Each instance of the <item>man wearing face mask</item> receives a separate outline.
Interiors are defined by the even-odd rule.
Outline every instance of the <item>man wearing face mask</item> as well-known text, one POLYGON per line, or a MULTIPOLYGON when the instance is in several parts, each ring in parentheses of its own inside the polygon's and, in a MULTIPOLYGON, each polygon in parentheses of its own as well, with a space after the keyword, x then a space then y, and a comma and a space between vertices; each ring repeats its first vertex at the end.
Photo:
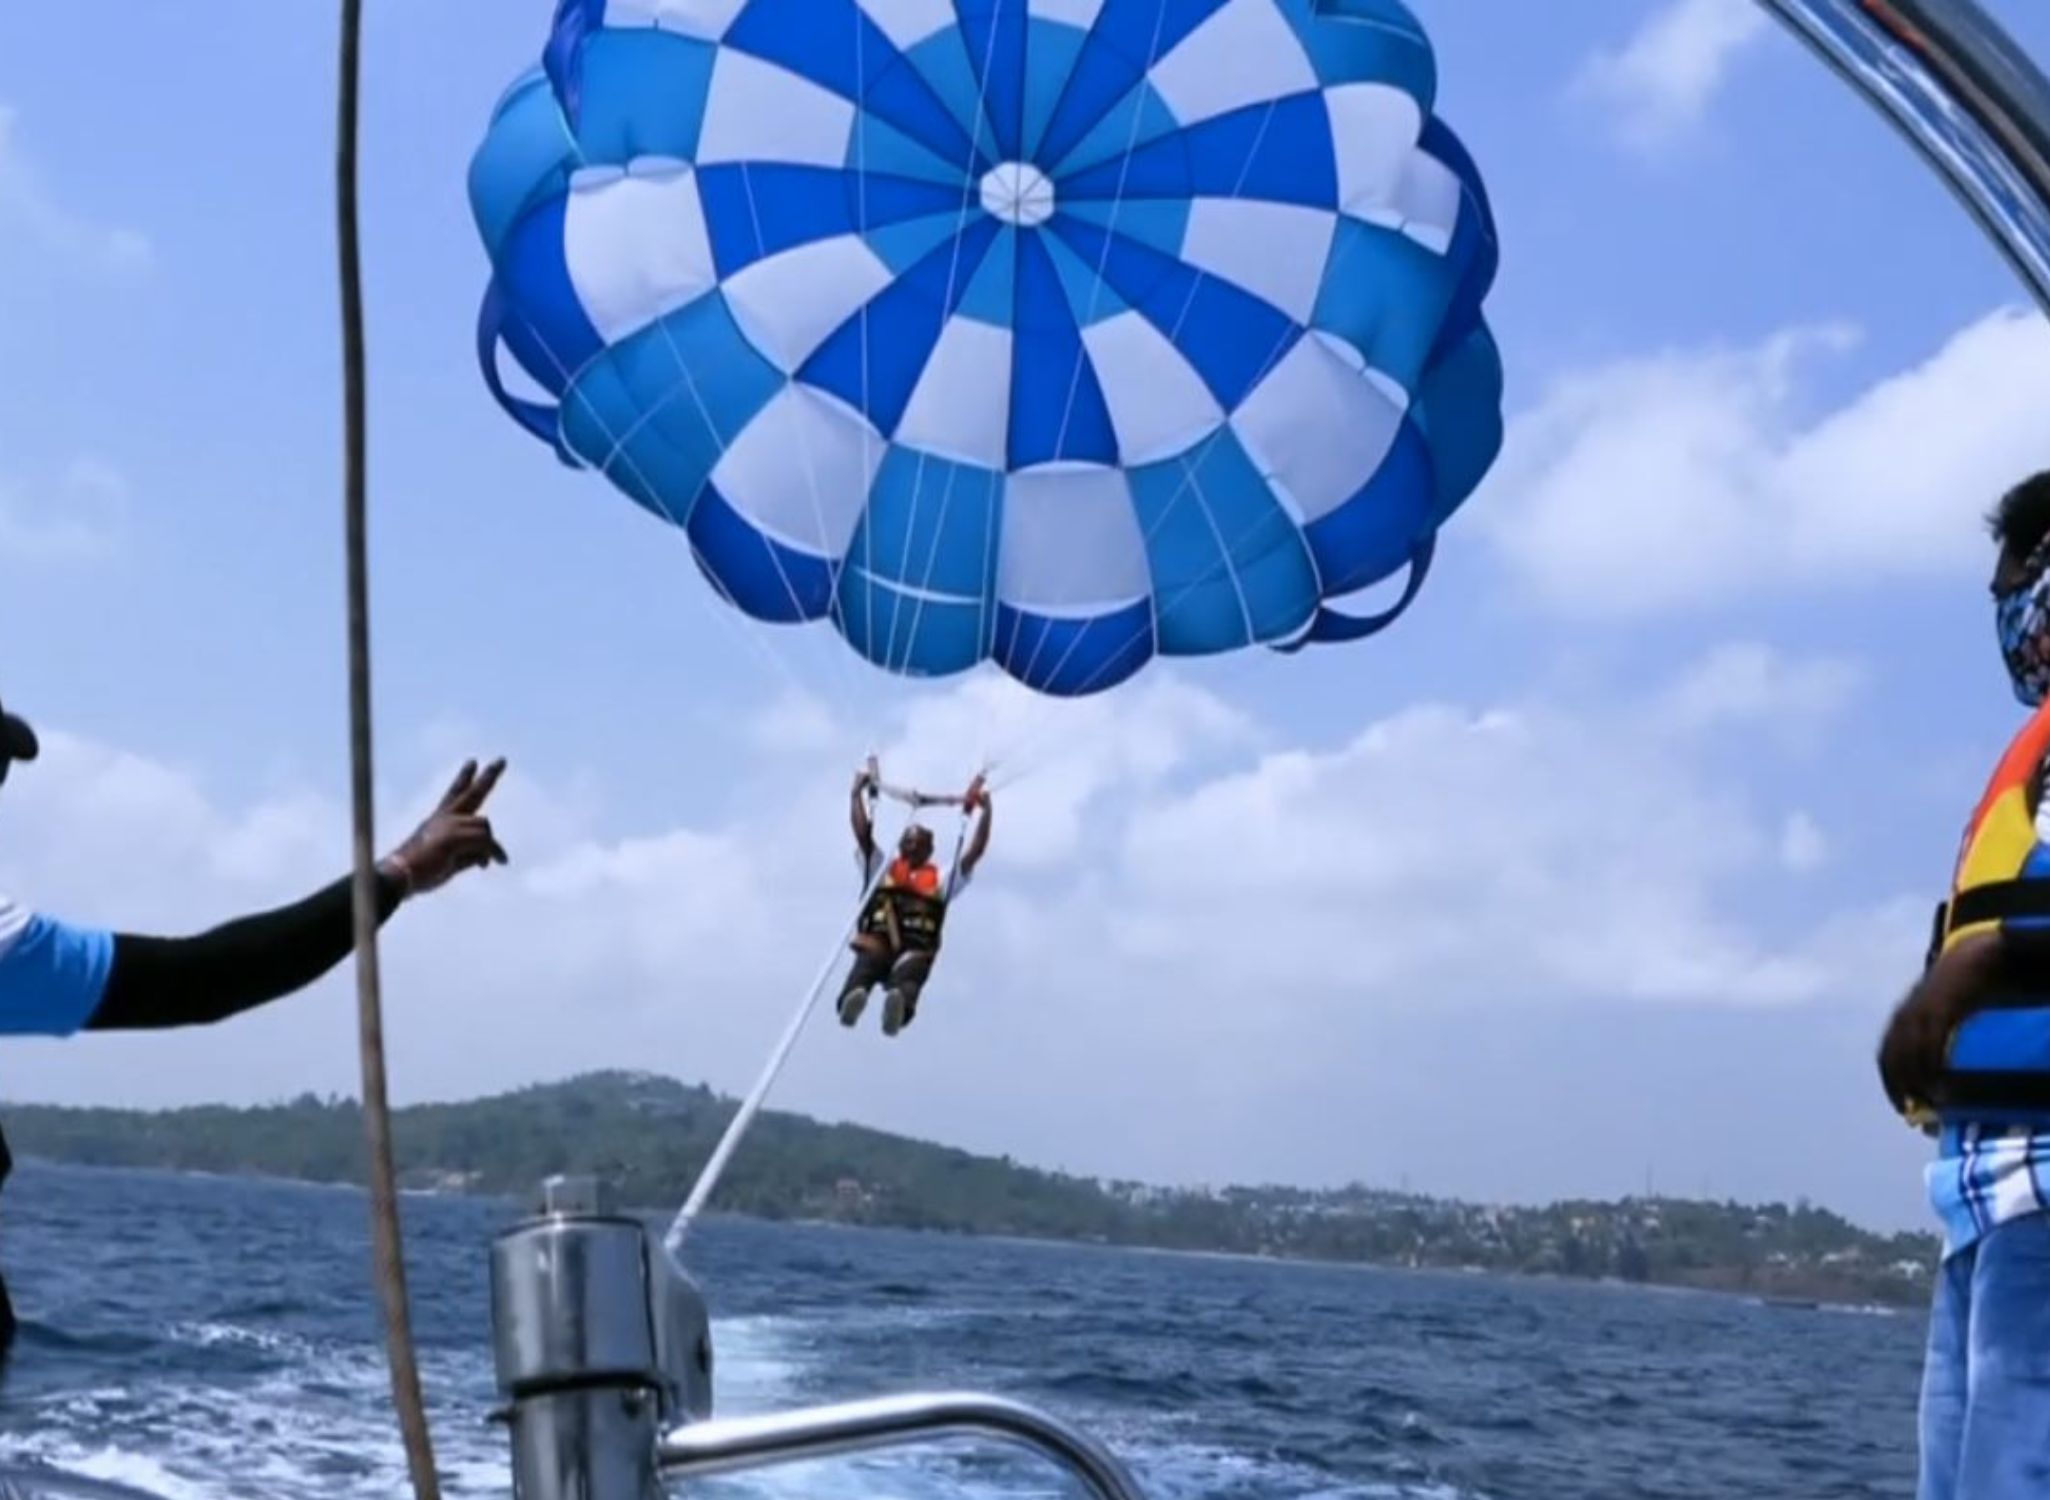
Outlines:
MULTIPOLYGON (((0 1034, 64 1037, 83 1031, 156 1030, 215 1023, 299 991, 335 968, 354 948, 351 878, 345 876, 293 905, 239 919, 195 936, 164 938, 76 926, 0 897, 0 1034)), ((501 760, 482 769, 467 763, 428 820, 377 867, 378 919, 384 922, 409 898, 437 889, 465 870, 507 861, 483 809, 504 769, 501 760)), ((0 784, 13 766, 38 759, 39 740, 26 721, 0 707, 0 784)), ((4 1281, 0 1279, 0 1372, 12 1350, 17 1324, 4 1281)), ((0 1134, 0 1183, 13 1163, 0 1134)))
POLYGON ((2050 769, 2050 471, 2029 479, 2002 498, 1989 522, 2000 551, 1991 583, 2000 649, 2017 698, 2034 712, 2004 753, 1966 828, 1947 901, 1938 910, 1927 969, 1891 1018, 1878 1053, 1882 1082, 1895 1109, 1938 1140, 1938 1156, 1928 1169, 1928 1193, 1945 1231, 1921 1391, 1919 1500, 1993 1500, 2050 1494, 2050 1100, 2050 804, 2044 796, 2050 769))

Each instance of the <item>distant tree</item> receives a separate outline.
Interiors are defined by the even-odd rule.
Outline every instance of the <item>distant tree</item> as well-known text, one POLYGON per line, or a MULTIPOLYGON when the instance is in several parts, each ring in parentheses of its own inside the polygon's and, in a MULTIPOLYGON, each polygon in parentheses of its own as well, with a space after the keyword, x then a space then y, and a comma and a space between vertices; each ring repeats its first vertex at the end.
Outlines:
MULTIPOLYGON (((1108 1184, 870 1130, 766 1111, 738 1151, 714 1207, 773 1220, 828 1219, 938 1232, 997 1234, 1365 1262, 1464 1267, 1781 1290, 1860 1301, 1922 1301, 1936 1241, 1925 1235, 1874 1236, 1807 1202, 1762 1207, 1668 1199, 1488 1209, 1356 1185, 1330 1192, 1280 1186, 1162 1190, 1123 1180, 1108 1184)), ((564 1171, 603 1171, 629 1203, 672 1208, 687 1192, 736 1106, 708 1090, 643 1073, 599 1073, 472 1102, 402 1108, 395 1117, 396 1156, 408 1183, 525 1198, 542 1177, 564 1171)), ((153 1113, 24 1105, 6 1113, 20 1156, 91 1165, 259 1174, 326 1182, 361 1181, 361 1129, 354 1101, 304 1093, 286 1103, 242 1110, 208 1106, 153 1113)))

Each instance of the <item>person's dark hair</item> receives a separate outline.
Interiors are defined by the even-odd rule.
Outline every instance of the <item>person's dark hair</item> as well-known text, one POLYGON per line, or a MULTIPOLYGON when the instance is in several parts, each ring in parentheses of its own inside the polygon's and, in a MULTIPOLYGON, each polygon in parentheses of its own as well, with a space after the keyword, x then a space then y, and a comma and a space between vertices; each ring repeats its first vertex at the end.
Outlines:
POLYGON ((2004 495, 1988 518, 1989 530, 2007 554, 2019 560, 2031 555, 2050 533, 2050 469, 2023 481, 2004 495))

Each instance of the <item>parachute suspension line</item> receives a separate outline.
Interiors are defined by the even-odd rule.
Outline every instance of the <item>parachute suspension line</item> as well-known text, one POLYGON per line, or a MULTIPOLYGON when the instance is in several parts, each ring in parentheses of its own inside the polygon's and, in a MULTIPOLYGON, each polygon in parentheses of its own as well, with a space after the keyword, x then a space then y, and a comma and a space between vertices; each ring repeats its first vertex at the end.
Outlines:
MULTIPOLYGON (((1219 550, 1219 555, 1231 583, 1248 644, 1252 644, 1256 638, 1254 621, 1249 597, 1238 568, 1233 559, 1234 546, 1228 541, 1204 490, 1200 475, 1183 457, 1182 470, 1189 488, 1203 514, 1206 527, 1219 550)), ((1150 617, 1157 638, 1159 625, 1166 612, 1156 597, 1150 617)))
MULTIPOLYGON (((722 459, 730 448, 675 338, 666 317, 657 322, 701 422, 712 435, 722 459)), ((801 420, 796 425, 822 550, 827 543, 827 534, 817 464, 810 437, 801 420)), ((852 708, 861 702, 860 686, 853 681, 854 666, 837 652, 827 653, 834 658, 836 681, 844 706, 852 708)), ((764 546, 791 607, 794 621, 805 618, 802 602, 775 546, 764 537, 764 546)), ((739 175, 756 243, 765 243, 763 220, 752 174, 744 162, 739 175)), ((731 607, 739 608, 728 589, 701 560, 701 568, 731 607)), ((739 610, 752 633, 763 636, 769 628, 744 610, 739 610)), ((829 614, 837 602, 838 580, 836 575, 828 605, 829 614)), ((797 689, 801 695, 807 690, 800 676, 797 689)), ((871 451, 864 432, 864 458, 871 451)), ((866 354, 866 320, 864 314, 864 361, 866 354)), ((793 379, 788 389, 794 392, 800 388, 793 379)), ((865 192, 857 192, 857 198, 865 203, 865 192)), ((866 376, 864 372, 864 403, 866 399, 866 376)))
MULTIPOLYGON (((803 421, 795 423, 798 446, 802 454, 813 516, 822 550, 831 540, 813 435, 803 421)), ((848 652, 835 649, 825 653, 832 662, 836 691, 843 702, 852 705, 861 702, 861 688, 855 680, 857 669, 848 652)), ((826 604, 826 617, 833 620, 838 611, 838 585, 842 561, 832 563, 831 584, 826 604)), ((863 441, 864 457, 863 473, 867 472, 867 461, 872 448, 864 425, 863 441)), ((723 595, 727 592, 722 582, 718 588, 723 595)), ((799 388, 793 384, 791 388, 793 395, 799 388)), ((786 589, 792 588, 786 578, 786 589)))
MULTIPOLYGON (((989 790, 1004 793, 1060 764, 1103 737, 1099 728, 1091 726, 1089 732, 1057 740, 1053 731, 1061 726, 1048 722, 1011 743, 1001 754, 989 761, 989 790)), ((1261 664, 1242 651, 1219 661, 1205 662, 1206 674, 1219 685, 1221 696, 1231 701, 1239 696, 1235 690, 1252 681, 1261 664)))
MULTIPOLYGON (((876 622, 874 558, 874 528, 864 514, 860 523, 863 546, 862 578, 865 595, 864 631, 871 642, 876 622)), ((858 118, 853 133, 857 157, 856 217, 858 235, 863 246, 868 244, 866 149, 867 132, 858 118)), ((859 334, 860 390, 861 411, 865 414, 870 410, 872 393, 871 326, 865 307, 860 315, 859 334)), ((868 97, 864 24, 865 13, 857 6, 848 8, 856 39, 857 81, 863 99, 868 97)), ((842 639, 851 643, 840 598, 846 570, 851 565, 851 554, 842 558, 833 580, 834 608, 841 611, 842 639)), ((871 471, 873 452, 873 424, 865 419, 861 424, 865 474, 871 471)), ((873 472, 880 473, 881 462, 873 463, 873 472)))
POLYGON ((957 880, 966 844, 970 824, 973 814, 964 801, 960 808, 953 851, 948 870, 948 880, 957 880))
MULTIPOLYGON (((1232 563, 1232 550, 1218 534, 1218 523, 1197 481, 1197 474, 1228 428, 1228 424, 1222 424, 1205 438, 1192 456, 1187 453, 1181 457, 1181 482, 1146 528, 1142 542, 1146 555, 1152 555, 1152 543, 1185 494, 1195 494, 1209 523, 1209 530, 1218 540, 1218 556, 1232 579, 1232 587, 1238 596, 1238 608, 1246 624, 1246 643, 1253 643, 1253 611, 1246 601, 1246 594, 1232 563)), ((1238 161, 1238 174, 1232 183, 1231 199, 1236 199, 1244 187, 1265 140, 1277 108, 1276 100, 1267 100, 1267 109, 1261 113, 1261 123, 1238 161)), ((1288 324, 1267 354, 1248 389, 1252 389, 1268 378, 1294 341, 1294 324, 1288 324)), ((1113 203, 1121 210, 1125 204, 1125 173, 1132 160, 1132 151, 1138 143, 1138 113, 1134 113, 1132 124, 1132 139, 1125 144, 1125 154, 1117 169, 1117 188, 1113 194, 1113 203)), ((1135 632, 1124 648, 1106 653, 1102 663, 1082 686, 1076 697, 1086 695, 1103 675, 1123 658, 1123 652, 1143 639, 1135 632)), ((1091 316, 1095 316, 1095 302, 1103 290, 1103 281, 1111 255, 1111 234, 1106 233, 1097 256, 1097 274, 1091 288, 1091 316)), ((1166 340, 1175 344, 1195 302, 1195 292, 1201 283, 1198 279, 1189 283, 1189 292, 1175 318, 1175 327, 1166 329, 1166 340)), ((1089 631, 1081 629, 1073 634, 1047 680, 1058 680, 1078 647, 1089 635, 1089 631)), ((1158 637, 1160 622, 1169 612, 1155 597, 1146 620, 1146 627, 1158 637)), ((1062 414, 1062 439, 1066 439, 1066 427, 1074 409, 1074 396, 1080 380, 1080 364, 1068 386, 1068 410, 1062 414)), ((1039 665, 1039 654, 1053 633, 1042 633, 1025 667, 1025 675, 1029 681, 1039 665)), ((1338 249, 1326 269, 1326 280, 1337 272, 1337 262, 1356 247, 1354 241, 1338 249)), ((1210 580, 1208 574, 1200 574, 1177 594, 1177 602, 1210 580)), ((1166 19, 1166 9, 1163 5, 1154 23, 1154 50, 1161 44, 1158 29, 1166 19)), ((1237 541, 1243 541, 1268 522, 1264 515, 1237 541)))
MULTIPOLYGON (((993 604, 997 583, 994 566, 998 542, 997 531, 1002 487, 993 483, 988 489, 983 526, 985 546, 978 578, 977 601, 977 663, 994 655, 994 614, 993 604)), ((990 763, 991 751, 988 736, 988 723, 984 719, 978 755, 986 766, 990 763)))
POLYGON ((760 627, 736 603, 722 581, 701 561, 683 523, 633 458, 626 445, 660 407, 645 414, 622 433, 614 430, 601 411, 575 388, 573 372, 547 338, 545 331, 522 317, 521 326, 536 348, 545 355, 564 383, 565 400, 577 400, 608 443, 607 458, 596 468, 610 479, 613 464, 621 465, 635 481, 637 494, 646 495, 667 522, 683 534, 705 577, 738 619, 731 618, 694 590, 686 590, 709 616, 764 657, 772 669, 786 677, 800 696, 808 695, 813 688, 760 627))
MULTIPOLYGON (((667 320, 658 320, 665 347, 669 350, 700 421, 715 438, 721 459, 728 450, 727 439, 720 431, 695 377, 676 342, 667 320)), ((791 607, 793 619, 801 621, 804 617, 802 602, 783 562, 773 546, 765 543, 765 548, 791 607)), ((750 177, 743 167, 741 175, 746 197, 759 229, 759 215, 750 177)), ((744 610, 740 610, 753 634, 764 637, 768 627, 744 610)), ((662 508, 673 524, 680 525, 665 503, 662 508)), ((787 667, 804 691, 802 675, 787 667)), ((847 666, 842 663, 840 681, 845 685, 847 666)), ((731 598, 723 583, 717 583, 719 592, 731 598)), ((804 444, 808 463, 811 459, 808 439, 804 444)), ((700 566, 708 577, 715 577, 711 568, 700 566)))
MULTIPOLYGON (((910 628, 905 632, 902 663, 895 670, 907 670, 917 644, 923 611, 931 595, 931 583, 945 531, 946 520, 959 471, 950 469, 939 502, 939 515, 933 527, 925 564, 911 614, 910 628)), ((922 448, 916 461, 911 519, 914 523, 923 500, 923 475, 925 471, 925 454, 922 448)), ((900 596, 899 607, 892 610, 891 646, 886 653, 886 665, 894 655, 901 604, 900 596)), ((909 572, 909 556, 915 528, 907 526, 903 572, 909 572)))
POLYGON ((375 1273, 385 1321, 392 1393, 415 1500, 439 1500, 439 1485, 412 1336, 393 1156, 382 1024, 381 972, 378 959, 370 641, 368 616, 366 370, 357 170, 362 0, 341 0, 336 159, 336 207, 344 371, 344 488, 353 870, 353 905, 361 1071, 375 1273))
MULTIPOLYGON (((989 82, 994 72, 994 52, 1002 28, 993 15, 979 73, 977 99, 967 140, 968 158, 962 162, 962 193, 950 251, 948 276, 942 304, 950 318, 957 300, 963 242, 978 192, 973 171, 978 140, 987 117, 989 82)), ((898 672, 908 669, 931 588, 957 472, 950 469, 911 615, 911 626, 905 637, 902 664, 892 667, 904 592, 900 585, 891 614, 890 638, 884 653, 884 666, 898 672)), ((924 500, 923 481, 927 468, 927 451, 922 444, 917 450, 912 482, 912 498, 899 565, 900 576, 908 579, 917 519, 924 500)))
MULTIPOLYGON (((1236 543, 1227 541, 1202 485, 1200 470, 1185 453, 1179 461, 1184 485, 1176 493, 1193 493, 1231 584, 1248 645, 1255 643, 1256 635, 1250 601, 1235 561, 1236 543)), ((1270 99, 1262 115, 1260 125, 1248 146, 1230 197, 1238 198, 1271 125, 1278 104, 1270 99)), ((1170 343, 1177 343, 1192 308, 1196 288, 1194 283, 1167 336, 1170 343)), ((1161 623, 1168 611, 1156 594, 1150 601, 1149 622, 1157 643, 1161 623)), ((1278 347, 1263 364, 1262 378, 1270 371, 1282 351, 1278 347)), ((1106 662, 1117 660, 1114 653, 1106 662)))
MULTIPOLYGON (((583 395, 574 378, 576 373, 549 340, 545 331, 523 317, 520 324, 536 348, 545 354, 563 383, 565 400, 576 399, 607 442, 606 460, 596 467, 610 479, 614 463, 623 466, 635 481, 635 492, 651 501, 665 520, 683 534, 697 566, 737 621, 692 591, 702 609, 719 620, 721 628, 738 634, 788 680, 799 699, 814 695, 815 686, 793 665, 788 654, 777 646, 766 626, 740 606, 725 583, 700 555, 685 523, 634 458, 627 444, 675 398, 688 393, 722 459, 730 446, 712 417, 666 320, 656 322, 682 379, 623 430, 616 430, 595 403, 583 395)), ((843 708, 860 703, 860 695, 851 679, 852 665, 842 662, 837 673, 843 708)), ((798 595, 779 557, 770 552, 777 574, 796 617, 803 615, 798 595)), ((750 178, 743 173, 743 186, 758 233, 761 221, 750 178)), ((570 137, 580 165, 589 166, 580 138, 570 137)), ((805 446, 807 465, 813 470, 814 502, 817 506, 816 474, 808 439, 805 446)))
POLYGON ((887 862, 879 860, 851 917, 791 1017, 756 1080, 726 1128, 665 1235, 664 1250, 672 1264, 681 1267, 681 1250, 692 1226, 719 1183, 727 1167, 796 1046, 845 953, 887 869, 887 862))
MULTIPOLYGON (((1212 451, 1228 429, 1220 425, 1183 459, 1181 480, 1144 533, 1143 540, 1149 552, 1152 541, 1186 495, 1194 494, 1204 504, 1197 478, 1212 451)), ((1197 591, 1218 580, 1220 568, 1210 568, 1190 579, 1165 600, 1157 601, 1151 617, 1155 626, 1185 604, 1197 591)), ((1250 384, 1257 387, 1276 367, 1294 343, 1292 327, 1283 331, 1261 362, 1250 384)), ((1271 521, 1268 516, 1258 516, 1221 550, 1222 574, 1236 577, 1230 555, 1271 521)), ((1122 657, 1122 650, 1107 652, 1101 665, 1075 689, 1074 697, 1086 697, 1122 657)), ((1360 242, 1351 238, 1334 251, 1326 271, 1327 277, 1336 277, 1340 266, 1355 253, 1360 242)), ((1049 675, 1056 679, 1087 635, 1086 631, 1076 631, 1049 675)), ((1127 645, 1136 645, 1142 637, 1134 633, 1127 645)), ((1013 753, 1005 752, 1003 759, 1013 759, 1013 753)), ((1036 661, 1027 668, 1028 677, 1036 661)))
MULTIPOLYGON (((1113 210, 1094 269, 1087 312, 1080 326, 1085 329, 1092 324, 1100 308, 1110 249, 1117 227, 1117 220, 1126 200, 1125 191, 1129 178, 1131 159, 1137 147, 1146 111, 1134 109, 1130 131, 1120 156, 1117 180, 1112 194, 1113 210)), ((1084 360, 1079 353, 1070 378, 1054 449, 1057 454, 1063 452, 1079 391, 1084 360)), ((1143 76, 1149 74, 1158 61, 1168 10, 1165 4, 1158 9, 1143 76)))
MULTIPOLYGON (((799 699, 815 696, 816 686, 794 665, 788 653, 778 647, 770 630, 740 606, 722 579, 703 560, 682 521, 636 461, 627 446, 638 431, 661 409, 658 405, 622 432, 615 430, 598 407, 576 390, 568 365, 549 342, 544 331, 523 319, 521 324, 536 347, 545 354, 563 381, 568 398, 580 401, 586 414, 604 437, 608 447, 606 459, 597 468, 608 476, 616 463, 634 479, 637 494, 645 495, 668 523, 682 533, 694 560, 726 609, 720 609, 696 590, 685 590, 703 612, 725 631, 762 657, 773 671, 783 676, 799 699)), ((842 687, 851 687, 847 679, 851 664, 841 664, 842 687)), ((680 384, 671 395, 683 395, 684 387, 680 384)))
MULTIPOLYGON (((794 423, 822 556, 831 542, 818 461, 811 432, 801 419, 794 423)), ((854 663, 840 650, 829 650, 838 706, 849 710, 856 719, 865 695, 854 663)), ((856 7, 849 10, 856 56, 857 97, 867 98, 863 13, 856 7)), ((825 607, 825 617, 840 624, 840 585, 846 559, 844 553, 837 558, 829 558, 830 584, 825 607)), ((761 211, 749 166, 741 164, 740 178, 757 244, 764 242, 761 211)), ((728 606, 744 616, 749 633, 762 636, 769 628, 740 609, 728 589, 700 559, 700 566, 728 606)), ((796 617, 803 618, 802 606, 779 556, 769 551, 796 617)), ((860 241, 866 245, 866 191, 857 190, 855 196, 860 241)), ((854 129, 857 182, 865 169, 865 131, 854 129)), ((863 474, 868 473, 874 450, 868 424, 862 424, 863 474)), ((863 399, 866 406, 867 378, 867 330, 865 317, 862 331, 863 399)), ((688 371, 665 321, 663 335, 681 370, 688 371)), ((691 389, 703 420, 710 424, 710 418, 693 380, 691 389)), ((794 399, 803 390, 793 379, 787 390, 794 399)), ((796 689, 801 699, 809 690, 800 680, 796 689)), ((726 440, 712 428, 723 452, 726 440)))
MULTIPOLYGON (((1106 227, 1093 272, 1089 304, 1082 326, 1092 323, 1099 309, 1119 213, 1125 205, 1131 160, 1139 140, 1145 112, 1135 109, 1125 146, 1121 153, 1117 180, 1112 194, 1113 210, 1111 224, 1106 227)), ((1079 392, 1083 361, 1078 354, 1064 402, 1062 419, 1055 445, 1055 453, 1063 452, 1079 392)), ((1157 63, 1168 10, 1164 5, 1158 11, 1147 55, 1147 71, 1157 63)), ((1042 631, 1023 674, 1026 681, 1032 681, 1042 652, 1053 632, 1042 631)), ((1086 629, 1077 629, 1048 680, 1056 680, 1077 646, 1088 634, 1086 629)), ((1150 530, 1146 540, 1150 544, 1150 530)))

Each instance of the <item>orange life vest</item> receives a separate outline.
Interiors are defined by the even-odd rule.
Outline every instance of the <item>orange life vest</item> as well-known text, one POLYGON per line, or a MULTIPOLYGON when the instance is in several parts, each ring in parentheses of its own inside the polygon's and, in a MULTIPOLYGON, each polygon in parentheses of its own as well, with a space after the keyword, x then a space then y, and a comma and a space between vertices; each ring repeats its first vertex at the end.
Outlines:
POLYGON ((893 917, 896 934, 904 951, 933 953, 939 949, 945 914, 940 869, 930 863, 914 866, 900 856, 889 865, 862 919, 860 930, 864 936, 890 937, 893 917))
POLYGON ((899 857, 890 866, 884 882, 888 887, 910 891, 922 896, 937 897, 940 886, 940 875, 936 866, 929 862, 913 867, 906 859, 899 857))
MULTIPOLYGON (((2003 922, 2050 925, 2050 847, 2038 835, 2036 818, 2039 783, 2050 748, 2050 703, 2043 705, 2022 728, 2001 758, 1964 832, 1954 869, 1950 897, 1938 910, 1929 958, 1933 960, 1967 935, 1992 930, 2003 922)), ((2050 1117, 2050 994, 2000 992, 1955 1030, 1934 1107, 1945 1121, 1995 1120, 2025 1122, 2036 1116, 2050 1117)))

